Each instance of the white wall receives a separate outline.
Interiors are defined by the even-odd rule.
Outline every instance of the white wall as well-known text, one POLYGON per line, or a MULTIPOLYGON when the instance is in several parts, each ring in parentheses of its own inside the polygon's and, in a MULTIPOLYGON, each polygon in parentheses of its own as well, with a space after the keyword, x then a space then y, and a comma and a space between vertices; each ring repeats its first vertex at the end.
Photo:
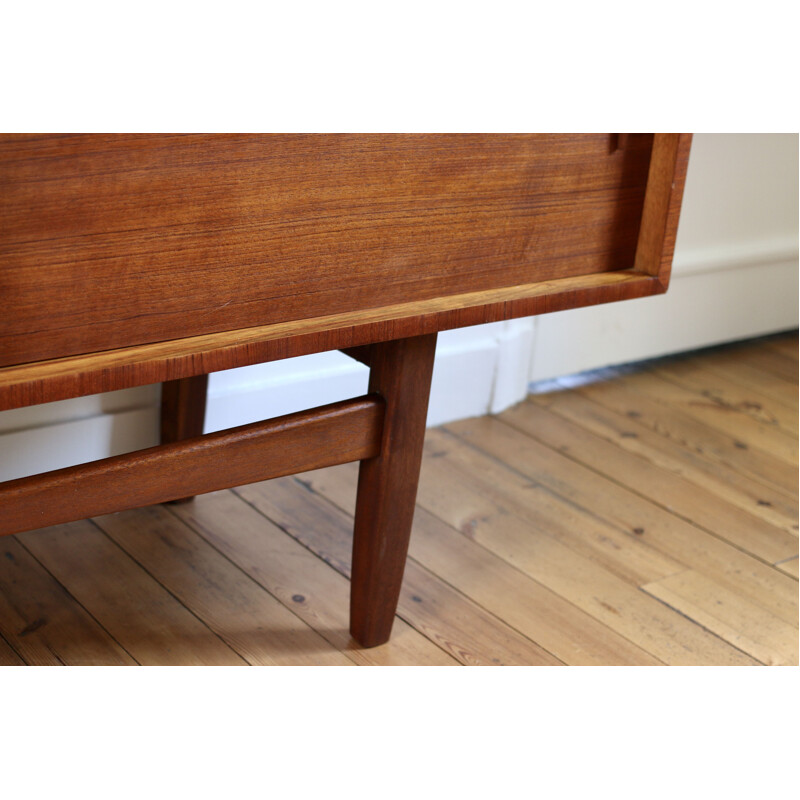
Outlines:
POLYGON ((530 380, 536 381, 595 368, 643 359, 798 327, 798 134, 695 134, 693 141, 674 258, 671 284, 667 294, 635 301, 561 312, 536 318, 530 380))
MULTIPOLYGON (((798 322, 798 136, 793 134, 699 134, 694 137, 670 290, 662 296, 440 333, 428 424, 501 411, 526 396, 527 382, 796 327, 798 322)), ((0 481, 156 444, 157 438, 159 386, 151 386, 0 413, 0 481)), ((216 430, 364 393, 367 369, 339 353, 325 353, 211 375, 206 431, 216 430)))

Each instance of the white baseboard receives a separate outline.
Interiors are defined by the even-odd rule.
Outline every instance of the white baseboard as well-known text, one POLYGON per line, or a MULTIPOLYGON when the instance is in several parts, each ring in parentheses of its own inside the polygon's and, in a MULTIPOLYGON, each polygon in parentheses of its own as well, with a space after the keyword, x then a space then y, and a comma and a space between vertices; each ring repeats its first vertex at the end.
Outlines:
POLYGON ((798 265, 796 256, 792 259, 747 265, 725 270, 693 270, 685 274, 675 273, 667 294, 638 300, 555 313, 537 318, 529 381, 535 382, 603 367, 631 362, 792 329, 798 327, 798 265))
POLYGON ((123 409, 86 418, 66 420, 44 426, 9 432, 0 435, 0 481, 10 480, 42 472, 65 467, 152 446, 158 442, 158 428, 159 410, 157 405, 145 408, 123 409))
MULTIPOLYGON (((211 375, 206 425, 208 432, 301 410, 363 394, 367 391, 368 369, 341 353, 333 352, 309 356, 211 375)), ((530 357, 529 348, 517 345, 522 354, 516 357, 500 354, 505 349, 513 350, 517 339, 530 340, 532 325, 529 319, 510 332, 506 322, 441 333, 437 349, 428 415, 429 426, 487 413, 493 405, 493 390, 498 374, 503 376, 502 396, 507 397, 516 389, 515 402, 523 397, 526 389, 525 369, 530 357), (510 374, 517 369, 516 384, 510 374)))

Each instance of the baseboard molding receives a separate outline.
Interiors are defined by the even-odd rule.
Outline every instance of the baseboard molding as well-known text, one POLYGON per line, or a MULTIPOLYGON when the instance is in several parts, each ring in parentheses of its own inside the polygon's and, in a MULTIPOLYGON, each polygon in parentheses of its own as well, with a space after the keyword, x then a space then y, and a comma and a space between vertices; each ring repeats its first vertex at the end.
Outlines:
POLYGON ((158 442, 158 406, 120 410, 85 418, 67 420, 38 427, 3 433, 0 437, 0 481, 10 480, 124 453, 152 446, 158 442))
POLYGON ((675 273, 667 294, 624 303, 559 312, 537 318, 529 381, 535 382, 587 371, 764 335, 798 327, 798 264, 796 255, 792 258, 768 263, 738 264, 727 270, 694 270, 686 274, 675 273))
MULTIPOLYGON (((340 353, 326 353, 248 368, 218 374, 211 375, 206 423, 207 432, 268 418, 363 394, 367 391, 368 371, 366 367, 340 353)), ((437 348, 427 424, 433 426, 460 419, 489 412, 502 347, 512 338, 501 323, 442 333, 437 348)))

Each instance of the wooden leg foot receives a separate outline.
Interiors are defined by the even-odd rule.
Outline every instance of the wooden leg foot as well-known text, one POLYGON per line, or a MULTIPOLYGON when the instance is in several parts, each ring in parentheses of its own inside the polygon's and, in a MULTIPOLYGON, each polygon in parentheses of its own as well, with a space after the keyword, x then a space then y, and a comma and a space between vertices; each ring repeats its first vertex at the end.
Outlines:
POLYGON ((362 646, 369 647, 384 643, 389 639, 401 587, 414 511, 436 343, 436 334, 371 345, 369 357, 370 369, 369 392, 380 394, 387 402, 380 455, 360 463, 354 531, 351 595, 351 634, 362 646))

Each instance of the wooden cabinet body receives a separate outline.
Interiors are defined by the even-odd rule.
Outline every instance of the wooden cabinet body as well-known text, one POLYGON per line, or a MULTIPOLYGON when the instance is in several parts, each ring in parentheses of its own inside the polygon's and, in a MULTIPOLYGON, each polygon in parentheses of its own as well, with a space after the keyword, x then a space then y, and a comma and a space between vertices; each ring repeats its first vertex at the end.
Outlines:
MULTIPOLYGON (((407 532, 388 531, 385 508, 412 507, 436 331, 666 291, 691 137, 680 134, 352 135, 7 135, 0 138, 0 410, 160 381, 170 386, 162 447, 1 485, 0 534, 110 510, 156 502, 329 463, 359 459, 365 474, 355 544, 386 536, 400 546, 393 560, 402 562, 407 532), (330 349, 342 349, 370 364, 373 375, 369 396, 329 409, 200 438, 196 421, 202 384, 178 383, 218 370, 330 349), (270 455, 277 442, 295 454, 278 464, 270 455), (177 472, 189 478, 169 481, 177 472)), ((381 565, 365 555, 366 584, 380 573, 398 590, 403 565, 381 565)), ((393 613, 389 599, 365 595, 358 603, 379 604, 382 616, 393 613)), ((366 644, 389 635, 384 622, 380 635, 355 634, 366 644)))

